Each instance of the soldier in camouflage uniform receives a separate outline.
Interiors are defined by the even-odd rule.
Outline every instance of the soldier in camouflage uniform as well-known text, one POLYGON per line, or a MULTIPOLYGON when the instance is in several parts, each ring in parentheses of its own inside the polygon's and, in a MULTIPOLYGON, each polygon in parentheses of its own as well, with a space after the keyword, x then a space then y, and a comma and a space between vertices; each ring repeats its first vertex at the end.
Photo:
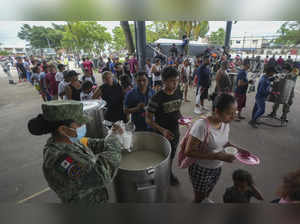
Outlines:
MULTIPOLYGON (((283 104, 282 109, 282 114, 280 119, 284 122, 288 122, 287 115, 290 111, 290 107, 292 106, 294 97, 295 95, 294 90, 296 85, 297 77, 299 74, 299 70, 296 68, 295 67, 292 71, 287 74, 287 79, 293 81, 293 86, 290 94, 288 100, 288 102, 283 104)), ((272 112, 267 116, 275 118, 280 105, 279 103, 274 103, 272 112)))
MULTIPOLYGON (((120 164, 121 156, 121 145, 115 136, 111 136, 105 139, 87 139, 87 146, 83 145, 79 140, 85 133, 82 128, 87 121, 87 117, 83 116, 83 105, 77 101, 50 101, 42 105, 43 114, 29 121, 28 126, 29 131, 35 135, 46 134, 50 132, 52 135, 48 140, 43 152, 43 171, 50 188, 56 193, 63 203, 70 204, 93 205, 108 201, 107 185, 111 184, 120 164)), ((121 133, 122 129, 119 127, 115 126, 113 131, 121 133)))

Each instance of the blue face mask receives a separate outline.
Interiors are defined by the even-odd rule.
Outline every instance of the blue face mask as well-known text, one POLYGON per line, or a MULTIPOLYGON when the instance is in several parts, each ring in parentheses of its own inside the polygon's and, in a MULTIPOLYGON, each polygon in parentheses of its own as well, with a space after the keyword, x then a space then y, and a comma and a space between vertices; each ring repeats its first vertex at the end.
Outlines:
POLYGON ((77 128, 76 129, 77 136, 75 137, 68 137, 71 142, 74 143, 80 141, 80 139, 84 137, 86 134, 86 125, 82 125, 81 127, 77 128))

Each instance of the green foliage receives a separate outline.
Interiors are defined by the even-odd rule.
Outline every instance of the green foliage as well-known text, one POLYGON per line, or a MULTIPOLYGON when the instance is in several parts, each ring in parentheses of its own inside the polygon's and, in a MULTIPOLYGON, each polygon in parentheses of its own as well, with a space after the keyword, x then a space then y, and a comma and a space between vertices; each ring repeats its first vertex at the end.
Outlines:
POLYGON ((146 34, 147 42, 152 43, 161 38, 173 39, 177 39, 179 35, 178 31, 176 28, 171 30, 168 29, 168 22, 162 21, 155 21, 154 23, 146 26, 146 34))
POLYGON ((209 42, 212 44, 222 45, 223 47, 225 40, 225 30, 222 28, 220 28, 216 31, 211 33, 210 37, 209 38, 209 42))
POLYGON ((4 50, 0 50, 0 56, 9 56, 10 54, 10 52, 4 50))
MULTIPOLYGON (((124 32, 124 31, 121 26, 117 26, 111 31, 113 32, 112 45, 113 49, 117 51, 126 49, 127 47, 126 42, 126 38, 124 32)), ((135 33, 134 24, 129 24, 130 31, 133 39, 133 43, 135 47, 136 40, 135 42, 135 33)))
POLYGON ((273 42, 276 44, 280 44, 287 45, 291 46, 300 44, 300 22, 298 21, 295 22, 285 22, 280 28, 280 29, 276 32, 281 35, 273 42))
POLYGON ((77 21, 79 22, 68 22, 63 32, 62 46, 68 49, 75 51, 83 50, 87 53, 100 53, 105 48, 105 44, 109 44, 112 40, 111 34, 107 32, 105 27, 93 21, 83 22, 77 21))
POLYGON ((208 21, 167 21, 168 29, 170 31, 172 31, 179 35, 176 37, 181 39, 183 34, 187 34, 188 38, 189 36, 191 40, 198 40, 199 37, 203 38, 208 33, 209 29, 209 25, 208 21))
POLYGON ((23 24, 21 28, 21 31, 18 32, 18 37, 23 40, 28 41, 33 48, 48 48, 49 46, 56 49, 61 47, 61 41, 63 37, 60 31, 56 29, 48 27, 38 26, 31 26, 27 24, 23 24))

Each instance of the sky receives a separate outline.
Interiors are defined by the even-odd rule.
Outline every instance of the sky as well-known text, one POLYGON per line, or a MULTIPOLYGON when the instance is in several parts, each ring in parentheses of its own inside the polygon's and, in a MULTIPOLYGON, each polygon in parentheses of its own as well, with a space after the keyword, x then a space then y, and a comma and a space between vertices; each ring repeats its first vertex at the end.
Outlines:
MULTIPOLYGON (((243 35, 250 36, 272 35, 276 34, 276 32, 285 21, 239 21, 232 26, 232 37, 245 36, 243 35)), ((45 26, 51 26, 51 23, 62 24, 66 22, 58 21, 0 21, 0 43, 7 45, 23 45, 25 42, 17 37, 17 34, 21 26, 26 23, 30 25, 45 26)), ((220 28, 226 28, 226 21, 210 21, 209 23, 210 29, 208 34, 217 30, 220 28)), ((107 21, 103 22, 98 22, 107 28, 110 33, 114 27, 119 25, 119 21, 107 21)), ((149 20, 147 23, 148 24, 152 23, 149 20)))

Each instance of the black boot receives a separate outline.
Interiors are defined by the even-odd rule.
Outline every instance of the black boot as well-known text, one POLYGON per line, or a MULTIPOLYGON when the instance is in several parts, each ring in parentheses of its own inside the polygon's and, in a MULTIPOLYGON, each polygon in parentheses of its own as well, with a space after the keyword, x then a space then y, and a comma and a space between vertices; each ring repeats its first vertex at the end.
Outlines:
POLYGON ((272 112, 266 116, 268 116, 268 117, 272 118, 276 118, 276 114, 273 112, 272 112))

